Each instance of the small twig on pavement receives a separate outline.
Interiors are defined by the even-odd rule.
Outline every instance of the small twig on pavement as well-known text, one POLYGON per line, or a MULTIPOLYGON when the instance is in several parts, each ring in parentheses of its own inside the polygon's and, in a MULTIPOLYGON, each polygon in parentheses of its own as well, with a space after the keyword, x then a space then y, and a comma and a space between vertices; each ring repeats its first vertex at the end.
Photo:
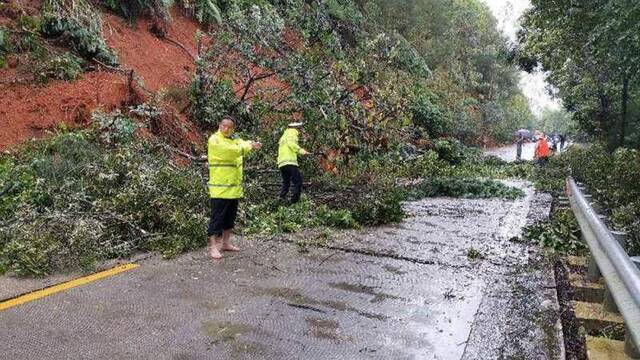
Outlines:
POLYGON ((338 252, 335 252, 331 254, 323 259, 317 266, 317 267, 321 266, 329 259, 334 256, 338 254, 338 252))
POLYGON ((307 305, 291 303, 285 303, 289 306, 297 308, 309 310, 322 313, 326 313, 326 311, 307 305))

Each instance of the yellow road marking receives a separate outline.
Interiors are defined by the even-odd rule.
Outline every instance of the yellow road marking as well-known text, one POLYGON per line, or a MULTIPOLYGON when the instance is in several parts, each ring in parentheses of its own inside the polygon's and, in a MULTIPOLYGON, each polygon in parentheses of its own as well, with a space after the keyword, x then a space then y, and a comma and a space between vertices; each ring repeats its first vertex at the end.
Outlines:
POLYGON ((0 311, 2 311, 29 302, 42 298, 73 288, 85 285, 98 280, 113 276, 117 274, 137 268, 140 265, 131 263, 122 265, 103 271, 90 275, 59 284, 40 290, 35 291, 15 298, 0 302, 0 311))

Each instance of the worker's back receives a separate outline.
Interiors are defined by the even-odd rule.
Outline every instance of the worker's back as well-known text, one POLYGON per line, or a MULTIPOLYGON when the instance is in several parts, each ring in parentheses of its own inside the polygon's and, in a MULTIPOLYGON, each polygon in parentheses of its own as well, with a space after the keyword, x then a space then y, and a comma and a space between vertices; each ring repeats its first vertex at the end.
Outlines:
POLYGON ((535 153, 535 157, 538 158, 546 158, 550 156, 550 152, 549 145, 546 139, 547 138, 541 137, 538 142, 536 146, 535 153))

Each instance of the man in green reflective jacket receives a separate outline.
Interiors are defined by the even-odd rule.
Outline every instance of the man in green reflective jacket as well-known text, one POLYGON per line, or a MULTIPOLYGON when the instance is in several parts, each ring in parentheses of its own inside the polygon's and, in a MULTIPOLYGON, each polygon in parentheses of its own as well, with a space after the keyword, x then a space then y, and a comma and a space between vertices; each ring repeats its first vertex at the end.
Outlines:
POLYGON ((208 153, 209 179, 208 186, 211 208, 211 217, 209 222, 208 233, 210 256, 216 260, 222 258, 221 251, 239 251, 240 249, 229 242, 237 214, 239 199, 243 197, 243 157, 253 150, 261 149, 262 143, 231 138, 235 129, 235 121, 230 117, 226 117, 219 125, 219 130, 208 138, 208 153))
POLYGON ((300 133, 299 129, 304 125, 300 122, 296 122, 288 124, 288 127, 280 138, 277 163, 281 173, 283 182, 280 194, 280 199, 285 200, 291 184, 293 184, 293 188, 291 200, 292 204, 299 201, 302 189, 303 179, 299 170, 297 159, 298 155, 304 155, 309 153, 298 145, 300 133))

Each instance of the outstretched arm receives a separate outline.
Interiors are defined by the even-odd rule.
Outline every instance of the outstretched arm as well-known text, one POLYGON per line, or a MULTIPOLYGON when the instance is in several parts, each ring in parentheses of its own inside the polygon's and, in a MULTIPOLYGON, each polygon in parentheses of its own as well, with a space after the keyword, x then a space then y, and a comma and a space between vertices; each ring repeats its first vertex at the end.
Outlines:
POLYGON ((210 156, 214 155, 219 158, 227 160, 233 160, 241 156, 247 155, 253 148, 253 141, 242 141, 235 143, 224 142, 220 142, 214 138, 209 139, 209 144, 208 151, 210 156))
POLYGON ((304 155, 308 154, 308 151, 299 146, 298 142, 294 140, 290 140, 287 144, 290 150, 297 154, 304 155))

